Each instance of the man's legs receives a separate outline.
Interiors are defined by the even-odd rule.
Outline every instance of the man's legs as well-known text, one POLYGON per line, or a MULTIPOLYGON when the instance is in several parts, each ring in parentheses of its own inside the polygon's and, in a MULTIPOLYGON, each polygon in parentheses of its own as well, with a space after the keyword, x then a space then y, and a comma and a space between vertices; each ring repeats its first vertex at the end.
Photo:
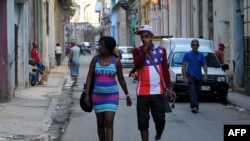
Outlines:
POLYGON ((72 86, 77 86, 78 79, 79 73, 79 62, 75 62, 73 61, 71 65, 71 76, 72 76, 74 81, 72 86))
POLYGON ((138 96, 137 99, 137 114, 138 128, 140 131, 142 141, 148 141, 148 136, 149 120, 150 116, 149 118, 149 101, 150 97, 148 96, 138 96))
POLYGON ((141 137, 142 141, 148 141, 149 140, 148 137, 149 136, 148 129, 144 130, 140 130, 141 137))
POLYGON ((29 72, 30 82, 31 85, 34 86, 36 85, 36 73, 34 72, 29 72))
POLYGON ((196 91, 197 103, 197 107, 199 110, 199 97, 201 86, 201 81, 197 79, 195 80, 195 84, 196 90, 195 88, 196 91))
POLYGON ((157 140, 161 139, 161 137, 165 127, 165 108, 164 104, 165 106, 164 100, 162 95, 157 95, 151 98, 151 111, 153 119, 155 124, 156 134, 155 139, 157 140))
POLYGON ((38 85, 39 81, 39 72, 35 72, 35 81, 38 85))
POLYGON ((190 94, 190 107, 194 113, 198 112, 199 106, 198 99, 197 88, 196 84, 198 83, 195 83, 199 80, 193 76, 187 75, 188 79, 188 83, 190 94))

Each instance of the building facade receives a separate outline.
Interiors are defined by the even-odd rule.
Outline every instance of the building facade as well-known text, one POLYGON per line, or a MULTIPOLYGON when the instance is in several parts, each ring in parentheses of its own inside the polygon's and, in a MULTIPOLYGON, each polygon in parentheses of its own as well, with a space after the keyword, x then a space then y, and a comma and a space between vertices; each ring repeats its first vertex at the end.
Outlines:
POLYGON ((29 72, 28 61, 31 56, 30 52, 32 47, 32 42, 38 42, 38 47, 39 53, 41 57, 41 61, 46 67, 46 73, 50 72, 50 69, 54 67, 54 54, 55 44, 59 43, 64 46, 63 28, 62 15, 62 7, 59 0, 35 0, 37 1, 29 0, 1 0, 0 3, 1 14, 0 16, 2 20, 0 28, 1 28, 0 39, 2 44, 0 45, 1 49, 0 53, 1 57, 0 67, 5 68, 1 71, 0 88, 0 102, 7 102, 12 99, 15 95, 15 90, 30 87, 29 80, 29 72))

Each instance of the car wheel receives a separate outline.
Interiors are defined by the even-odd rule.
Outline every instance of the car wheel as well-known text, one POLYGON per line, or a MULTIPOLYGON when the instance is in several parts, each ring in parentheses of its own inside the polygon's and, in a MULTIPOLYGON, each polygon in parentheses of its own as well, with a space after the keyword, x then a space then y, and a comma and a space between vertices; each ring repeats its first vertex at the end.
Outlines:
POLYGON ((219 97, 219 99, 222 104, 226 104, 228 101, 228 92, 227 92, 223 94, 219 97))

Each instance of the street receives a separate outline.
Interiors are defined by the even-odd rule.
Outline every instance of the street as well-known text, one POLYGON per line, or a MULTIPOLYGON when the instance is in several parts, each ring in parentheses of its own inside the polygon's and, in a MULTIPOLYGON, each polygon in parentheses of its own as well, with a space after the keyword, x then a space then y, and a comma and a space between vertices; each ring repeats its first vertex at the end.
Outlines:
MULTIPOLYGON (((189 102, 184 101, 175 103, 175 108, 172 113, 166 113, 166 126, 162 138, 163 141, 167 140, 176 141, 223 141, 223 126, 226 124, 250 124, 250 114, 246 114, 238 111, 226 105, 223 105, 214 101, 202 101, 200 104, 200 109, 199 113, 195 114, 191 113, 189 107, 189 102)), ((62 136, 61 141, 98 141, 98 138, 96 126, 96 120, 94 112, 90 113, 86 113, 81 110, 79 104, 79 100, 81 93, 82 89, 82 85, 85 80, 87 75, 89 62, 90 62, 93 55, 83 55, 80 57, 81 63, 80 68, 79 87, 72 90, 70 87, 70 80, 66 81, 63 91, 71 96, 66 98, 72 98, 73 103, 70 109, 69 121, 67 126, 62 136)), ((140 141, 140 134, 137 128, 136 105, 135 83, 132 82, 132 78, 128 78, 128 73, 131 68, 123 68, 124 77, 127 83, 128 89, 131 96, 133 102, 131 107, 127 107, 125 101, 125 96, 123 92, 120 87, 120 100, 118 109, 116 113, 114 124, 114 141, 140 141)), ((155 132, 154 125, 151 117, 150 121, 149 138, 152 141, 154 140, 155 132)))

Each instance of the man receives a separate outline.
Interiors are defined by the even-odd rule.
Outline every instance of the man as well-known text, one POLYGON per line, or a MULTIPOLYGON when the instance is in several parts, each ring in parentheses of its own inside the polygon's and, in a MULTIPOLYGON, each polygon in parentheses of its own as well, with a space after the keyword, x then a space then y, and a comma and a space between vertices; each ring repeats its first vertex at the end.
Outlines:
MULTIPOLYGON (((45 70, 45 66, 41 63, 41 59, 38 51, 38 47, 37 42, 33 42, 32 44, 31 57, 34 59, 36 67, 41 71, 44 71, 45 70)), ((37 79, 39 79, 39 73, 37 73, 37 79)))
POLYGON ((193 113, 197 113, 199 110, 199 103, 198 98, 201 86, 202 76, 201 66, 202 68, 203 66, 204 74, 204 81, 208 80, 207 79, 207 64, 206 60, 204 56, 201 52, 198 51, 199 45, 199 41, 195 39, 191 41, 191 46, 192 50, 186 53, 183 59, 182 72, 183 79, 185 83, 187 83, 189 88, 190 94, 190 106, 191 110, 193 113))
POLYGON ((137 48, 133 48, 133 54, 134 64, 138 72, 138 80, 136 92, 137 94, 137 107, 138 129, 140 130, 142 141, 148 141, 149 131, 148 132, 149 124, 150 115, 149 117, 149 112, 150 110, 155 124, 156 131, 155 140, 158 141, 161 139, 162 134, 165 127, 165 105, 163 97, 165 92, 161 79, 160 75, 164 78, 165 84, 166 82, 167 91, 170 96, 175 99, 176 95, 171 89, 170 77, 167 65, 166 51, 165 48, 158 46, 153 44, 152 40, 154 36, 153 28, 149 25, 145 25, 140 27, 138 31, 135 32, 135 34, 140 35, 143 45, 137 48), (152 63, 151 63, 147 54, 151 56, 159 70, 160 74, 158 74, 156 69, 152 63))
POLYGON ((219 45, 219 47, 215 52, 215 54, 217 57, 220 63, 220 64, 224 64, 224 52, 223 52, 225 48, 224 44, 223 43, 219 43, 218 47, 219 45))
POLYGON ((38 46, 36 42, 33 42, 32 45, 31 55, 33 59, 34 59, 36 63, 40 63, 41 59, 40 61, 40 56, 38 52, 38 46))
POLYGON ((39 84, 39 74, 43 74, 43 71, 39 70, 39 69, 36 64, 35 60, 32 58, 30 58, 29 61, 29 73, 30 77, 31 85, 34 86, 37 84, 39 84))
POLYGON ((73 41, 71 44, 73 46, 70 50, 68 65, 70 67, 71 77, 72 77, 74 82, 73 81, 72 87, 77 86, 78 86, 77 83, 78 82, 79 70, 80 62, 79 64, 80 52, 80 48, 77 46, 76 45, 73 41))

